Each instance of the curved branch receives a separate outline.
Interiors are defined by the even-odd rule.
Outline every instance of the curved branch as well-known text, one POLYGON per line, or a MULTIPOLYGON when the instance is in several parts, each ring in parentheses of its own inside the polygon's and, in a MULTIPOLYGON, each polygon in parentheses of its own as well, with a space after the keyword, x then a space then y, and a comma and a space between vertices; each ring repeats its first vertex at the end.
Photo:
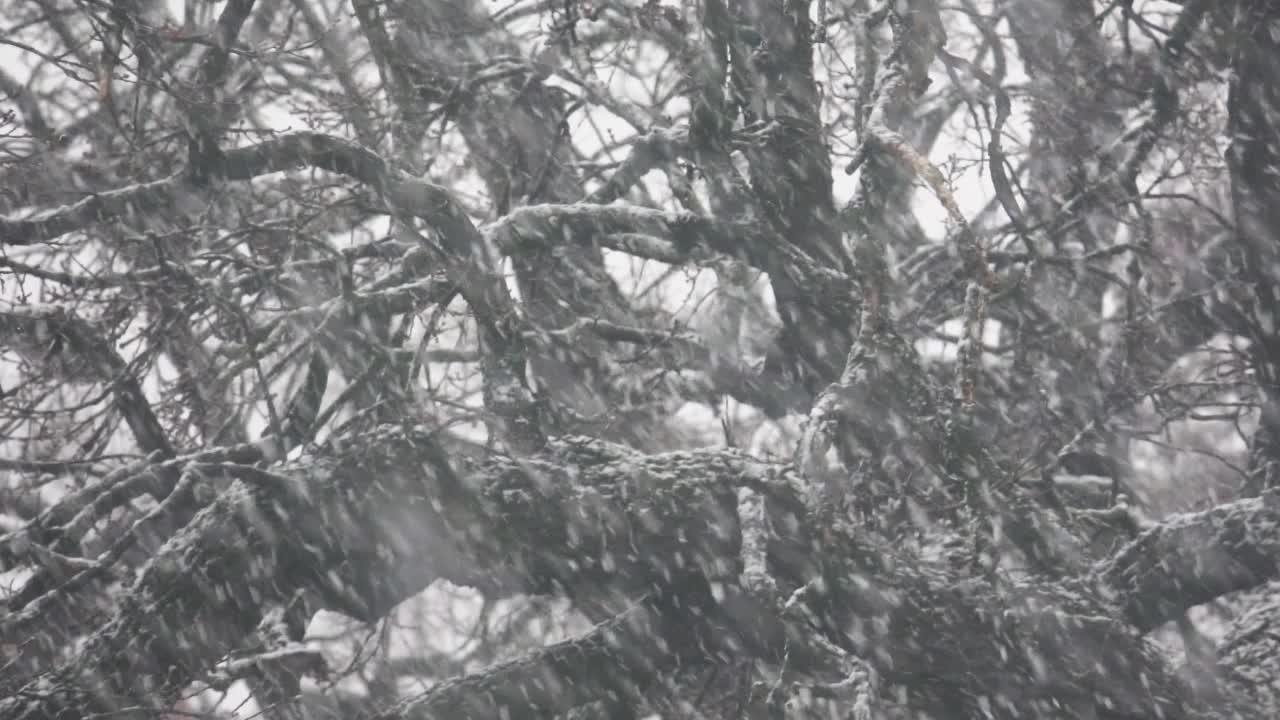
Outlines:
POLYGON ((654 631, 655 618, 652 609, 641 603, 579 636, 532 651, 523 656, 437 685, 392 711, 379 715, 376 720, 424 720, 428 718, 501 717, 512 715, 562 716, 573 708, 602 699, 622 712, 639 705, 644 687, 655 681, 657 672, 671 666, 673 659, 661 646, 654 631))
MULTIPOLYGON (((542 593, 559 590, 584 603, 648 596, 654 600, 650 636, 685 662, 712 652, 790 653, 791 668, 813 667, 821 641, 868 659, 885 678, 920 695, 926 707, 981 708, 984 695, 1007 701, 995 718, 1041 716, 1054 706, 1081 712, 1106 706, 1173 717, 1204 717, 1185 688, 1121 621, 1087 582, 1019 584, 998 595, 982 581, 965 581, 944 566, 914 562, 841 528, 825 528, 820 553, 798 479, 784 469, 729 450, 640 455, 589 440, 558 441, 537 457, 515 460, 493 457, 457 477, 428 429, 383 428, 369 435, 340 439, 273 474, 242 465, 222 467, 239 479, 165 546, 145 568, 108 621, 70 662, 48 677, 58 692, 32 691, 0 702, 5 717, 60 717, 67 712, 156 706, 205 673, 253 631, 267 610, 306 590, 320 605, 370 622, 438 578, 501 592, 542 593), (783 617, 740 587, 742 540, 736 515, 740 488, 758 492, 768 514, 765 561, 784 593, 822 577, 822 590, 792 594, 818 624, 783 617)), ((527 696, 515 691, 558 662, 607 655, 613 647, 598 639, 551 648, 499 671, 442 686, 422 707, 455 708, 463 690, 488 687, 494 698, 468 701, 512 704, 527 696)), ((1187 528, 1221 524, 1229 540, 1236 518, 1254 512, 1253 528, 1275 519, 1273 496, 1172 523, 1119 555, 1114 565, 1129 566, 1145 541, 1164 553, 1178 540, 1205 541, 1187 528)), ((656 659, 614 656, 611 661, 644 671, 656 659)), ((582 664, 570 664, 568 677, 595 678, 582 664)), ((1256 545, 1250 557, 1274 556, 1274 545, 1256 545)), ((522 702, 550 698, 551 686, 544 686, 522 702)), ((1166 587, 1149 579, 1141 591, 1162 594, 1166 587)), ((1254 567, 1254 582, 1276 572, 1254 567)), ((1159 568, 1156 557, 1136 567, 1159 568)), ((1151 568, 1137 577, 1160 578, 1151 568)))
POLYGON ((24 345, 41 354, 45 364, 55 365, 63 381, 73 381, 83 374, 111 388, 118 408, 144 453, 160 452, 164 457, 172 456, 174 452, 138 381, 131 373, 126 362, 90 324, 69 311, 61 308, 40 308, 27 306, 0 312, 0 345, 24 345))
MULTIPOLYGON (((495 278, 467 258, 484 244, 482 236, 493 240, 508 253, 530 244, 545 244, 563 236, 563 228, 597 237, 604 246, 677 263, 709 251, 737 257, 760 269, 780 267, 800 285, 814 290, 797 298, 843 326, 860 312, 855 282, 843 273, 822 265, 760 223, 726 222, 689 213, 672 213, 627 205, 549 204, 522 207, 478 231, 445 188, 393 171, 385 160, 363 147, 319 133, 295 133, 226 153, 219 175, 228 180, 248 180, 264 174, 309 166, 348 176, 381 192, 390 211, 416 216, 438 229, 453 260, 445 268, 462 280, 463 295, 481 318, 502 319, 501 325, 512 325, 518 316, 510 310, 510 299, 495 278)), ((139 207, 152 209, 180 203, 191 187, 178 175, 165 180, 126 187, 25 219, 0 218, 0 243, 25 245, 53 239, 139 207)), ((498 356, 513 357, 521 354, 501 351, 520 341, 512 327, 494 327, 490 341, 498 356)), ((512 378, 524 376, 512 370, 512 378)))
POLYGON ((693 259, 712 251, 741 260, 760 270, 779 268, 811 292, 794 299, 819 309, 834 322, 847 327, 850 317, 857 317, 861 305, 856 283, 846 274, 821 263, 789 243, 764 223, 729 221, 691 213, 673 212, 620 204, 598 205, 576 203, 533 205, 519 208, 484 228, 484 233, 506 252, 545 242, 565 230, 598 237, 603 246, 673 263, 693 259), (647 245, 637 241, 637 235, 655 240, 647 245))
POLYGON ((1204 512, 1177 516, 1147 531, 1121 551, 1100 570, 1099 577, 1115 598, 1130 623, 1144 632, 1176 618, 1189 609, 1227 594, 1256 586, 1280 576, 1280 490, 1271 490, 1260 496, 1217 507, 1204 512))

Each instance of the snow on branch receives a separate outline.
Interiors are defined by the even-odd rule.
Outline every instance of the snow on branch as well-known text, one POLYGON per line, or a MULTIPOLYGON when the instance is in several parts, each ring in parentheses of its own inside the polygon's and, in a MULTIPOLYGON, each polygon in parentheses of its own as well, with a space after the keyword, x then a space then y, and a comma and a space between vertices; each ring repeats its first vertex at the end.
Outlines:
MULTIPOLYGON (((603 245, 610 247, 610 236, 645 235, 670 244, 662 247, 666 261, 692 257, 697 249, 710 250, 741 258, 759 269, 770 270, 781 261, 786 270, 817 290, 815 304, 824 305, 846 317, 857 312, 857 287, 851 278, 812 259, 761 224, 729 221, 686 213, 672 213, 634 206, 580 203, 565 205, 546 204, 524 207, 483 228, 482 234, 493 238, 508 252, 528 242, 545 243, 558 236, 546 232, 556 228, 599 236, 603 245)), ((393 211, 416 216, 437 229, 454 251, 462 250, 461 242, 476 238, 474 227, 446 188, 393 171, 385 160, 366 148, 322 133, 289 133, 251 146, 227 151, 217 175, 230 181, 242 181, 275 172, 311 167, 345 175, 380 192, 393 211)), ((26 218, 0 217, 0 244, 31 245, 52 240, 119 215, 154 212, 179 204, 195 190, 178 174, 165 179, 95 194, 71 205, 49 209, 26 218)), ((618 249, 625 249, 625 241, 620 240, 618 249)))
POLYGON ((1178 617, 1189 608, 1208 602, 1223 595, 1257 586, 1280 575, 1280 490, 1271 490, 1260 496, 1224 505, 1202 512, 1175 516, 1149 529, 1123 549, 1100 570, 1100 578, 1114 595, 1128 622, 1142 630, 1149 630, 1178 617))
MULTIPOLYGON (((823 287, 853 295, 856 286, 840 272, 826 268, 780 240, 769 230, 757 223, 731 222, 685 213, 672 213, 637 207, 580 203, 571 205, 537 205, 518 209, 483 230, 512 249, 515 236, 529 241, 528 231, 546 222, 608 234, 643 233, 669 240, 681 257, 700 246, 743 258, 764 270, 780 257, 823 287)), ((230 181, 249 180, 262 175, 307 166, 346 175, 383 193, 390 206, 419 217, 442 231, 448 239, 450 230, 465 230, 460 225, 466 217, 445 188, 392 171, 385 160, 365 148, 331 136, 307 132, 286 134, 249 147, 227 151, 218 175, 230 181)), ((186 194, 195 192, 180 174, 164 179, 99 193, 71 205, 46 210, 27 218, 0 217, 0 244, 27 245, 46 242, 118 215, 155 211, 178 204, 186 194)))
MULTIPOLYGON (((184 687, 241 647, 271 608, 288 604, 300 589, 320 597, 320 605, 371 622, 439 577, 479 586, 459 543, 477 518, 467 519, 454 479, 437 460, 440 452, 428 433, 388 430, 339 448, 329 446, 271 474, 248 466, 223 466, 239 479, 172 538, 139 573, 101 627, 90 636, 73 659, 47 675, 31 691, 0 701, 0 717, 79 717, 96 710, 164 708, 184 687), (436 499, 445 504, 462 530, 456 533, 432 506, 436 499)), ((8 622, 0 622, 0 637, 16 646, 31 637, 58 636, 57 627, 24 626, 18 638, 8 622)))
POLYGON ((583 705, 603 700, 613 717, 642 704, 642 688, 655 682, 659 671, 668 669, 674 658, 658 643, 653 610, 641 602, 582 635, 535 650, 517 658, 442 683, 378 716, 378 720, 412 720, 522 716, 557 717, 583 705))
MULTIPOLYGON (((0 702, 0 717, 64 717, 72 713, 128 707, 162 707, 190 682, 240 647, 269 610, 304 590, 319 598, 318 605, 370 622, 437 579, 499 591, 521 592, 615 584, 608 591, 639 597, 667 572, 700 575, 703 565, 733 557, 732 538, 707 533, 704 511, 715 510, 717 497, 732 497, 731 483, 754 465, 740 457, 708 453, 632 458, 593 443, 556 442, 551 457, 528 461, 499 460, 474 468, 465 480, 455 475, 428 431, 387 428, 370 435, 338 441, 272 474, 246 466, 225 466, 238 480, 171 540, 145 566, 104 625, 88 639, 74 659, 44 677, 50 685, 0 702), (621 540, 629 533, 665 538, 662 517, 677 525, 696 523, 695 543, 677 543, 669 536, 655 555, 629 556, 621 540), (681 551, 695 568, 679 572, 681 551)), ((26 626, 23 636, 54 633, 56 629, 26 626)))
MULTIPOLYGON (((981 695, 1004 692, 1020 713, 1054 700, 1086 708, 1091 687, 1131 709, 1147 701, 1133 689, 1147 682, 1164 693, 1161 708, 1181 707, 1180 687, 1110 607, 1068 582, 1023 585, 1003 595, 961 580, 946 569, 902 561, 895 550, 862 540, 846 528, 818 528, 805 508, 802 483, 786 468, 723 449, 642 456, 586 439, 555 441, 538 456, 471 461, 454 469, 429 429, 384 427, 373 433, 335 441, 272 473, 241 465, 223 466, 237 480, 159 551, 77 655, 22 693, 0 703, 3 717, 69 717, 66 712, 158 706, 241 648, 269 611, 304 591, 319 599, 316 605, 371 622, 439 578, 499 593, 564 593, 587 606, 625 608, 641 597, 653 598, 653 639, 688 662, 709 652, 788 653, 790 668, 830 668, 831 646, 865 659, 891 683, 912 687, 937 703, 977 708, 981 695), (798 599, 785 615, 740 585, 746 559, 798 599), (753 532, 746 548, 738 520, 743 488, 751 490, 755 525, 767 517, 770 533, 753 532), (1035 692, 1021 696, 1005 687, 1010 667, 1024 669, 1035 692), (1053 650, 1008 661, 1015 648, 1053 650), (933 667, 931 679, 911 674, 920 667, 933 667), (1133 683, 1103 682, 1103 676, 1131 678, 1133 683), (1087 629, 1098 642, 1074 642, 1087 629)), ((1232 548, 1252 560, 1275 555, 1275 541, 1264 536, 1277 499, 1269 496, 1179 520, 1151 531, 1112 562, 1134 573, 1103 572, 1118 589, 1124 577, 1142 579, 1131 587, 1150 604, 1170 590, 1153 568, 1195 570, 1194 559, 1224 561, 1182 541, 1232 548)), ((455 708, 462 689, 486 687, 514 713, 534 696, 554 699, 553 685, 537 686, 550 667, 580 673, 587 688, 593 671, 582 662, 617 648, 602 634, 545 650, 506 668, 440 688, 422 699, 423 707, 455 708)), ((1276 574, 1259 561, 1214 588, 1228 591, 1276 574)), ((1121 598, 1124 607, 1147 607, 1135 599, 1121 598)), ((610 655, 615 664, 634 659, 610 655)))
POLYGON ((620 204, 602 205, 576 203, 532 205, 518 208, 482 229, 507 253, 525 247, 537 247, 564 237, 593 237, 605 247, 626 252, 645 253, 646 245, 634 240, 639 235, 655 241, 647 245, 650 259, 671 263, 692 260, 711 251, 739 259, 760 270, 783 273, 810 290, 806 297, 796 298, 829 315, 834 322, 845 325, 860 312, 858 285, 851 277, 820 262, 785 240, 763 223, 727 220, 685 212, 671 212, 620 204))
MULTIPOLYGON (((482 252, 484 237, 495 240, 504 251, 571 241, 565 234, 596 238, 603 246, 677 263, 712 251, 739 257, 756 267, 790 274, 798 285, 814 289, 802 299, 841 324, 859 313, 857 286, 849 276, 820 264, 759 223, 731 222, 689 213, 674 213, 617 204, 538 205, 521 208, 482 229, 477 229, 446 188, 394 171, 382 157, 353 143, 318 133, 293 133, 227 152, 216 175, 230 181, 250 180, 261 175, 306 166, 345 175, 380 192, 392 215, 419 218, 438 232, 448 254, 437 263, 456 281, 468 303, 489 330, 485 357, 507 358, 509 367, 487 369, 488 377, 505 376, 507 380, 489 384, 516 387, 523 373, 512 365, 524 354, 520 346, 526 341, 512 324, 519 321, 500 280, 475 254, 482 252)), ((49 241, 113 217, 180 205, 196 190, 180 175, 160 181, 129 186, 22 219, 0 217, 0 243, 26 245, 49 241)), ((715 371, 712 383, 727 393, 763 407, 786 407, 795 393, 770 380, 760 387, 756 379, 715 371)), ((531 429, 539 424, 531 417, 517 424, 531 429)), ((518 417, 532 411, 516 408, 505 414, 518 417)), ((419 243, 430 244, 426 238, 409 229, 419 243)), ((495 398, 511 395, 494 390, 495 398)))

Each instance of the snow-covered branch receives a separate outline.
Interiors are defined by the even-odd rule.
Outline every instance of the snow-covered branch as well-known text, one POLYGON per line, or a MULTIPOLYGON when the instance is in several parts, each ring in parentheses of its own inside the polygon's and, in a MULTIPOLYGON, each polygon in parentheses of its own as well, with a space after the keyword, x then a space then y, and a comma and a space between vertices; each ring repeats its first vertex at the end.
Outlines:
POLYGON ((1109 561, 1099 575, 1113 594, 1128 622, 1142 630, 1149 630, 1177 617, 1188 609, 1233 592, 1251 588, 1280 576, 1280 490, 1270 490, 1257 497, 1226 504, 1203 512, 1174 516, 1146 531, 1109 561))
MULTIPOLYGON (((606 619, 648 596, 654 636, 677 656, 692 643, 686 663, 706 652, 788 653, 791 668, 829 667, 830 644, 867 659, 888 681, 916 692, 924 706, 978 707, 982 696, 1002 692, 1011 706, 996 717, 1025 717, 1054 702, 1081 708, 1094 701, 1088 692, 1109 693, 1118 707, 1148 707, 1143 682, 1161 690, 1158 704, 1172 716, 1198 717, 1178 682, 1104 600, 1092 599, 1079 583, 1031 581, 1002 596, 980 581, 963 581, 944 567, 902 562, 897 551, 837 527, 817 527, 805 507, 802 483, 787 470, 725 449, 643 456, 591 440, 554 441, 543 454, 518 460, 496 457, 454 468, 428 429, 390 428, 332 443, 270 473, 238 464, 224 467, 237 480, 156 554, 83 649, 29 692, 0 704, 6 717, 57 717, 64 708, 115 710, 163 702, 242 646, 268 612, 305 590, 322 606, 370 622, 438 579, 501 593, 566 593, 585 607, 609 608, 606 619), (785 594, 816 582, 784 616, 740 583, 747 555, 785 594), (752 534, 753 550, 744 555, 738 515, 742 488, 758 495, 770 532, 752 534), (1010 653, 1039 647, 1045 656, 1025 657, 1027 680, 1041 695, 1007 689, 1010 653), (1097 624, 1098 645, 1079 644, 1080 626, 1097 624), (923 665, 933 668, 928 679, 911 674, 923 665), (1035 681, 1038 672, 1062 682, 1035 681)), ((1158 578, 1152 568, 1195 569, 1194 558, 1211 558, 1177 542, 1213 539, 1191 527, 1223 527, 1231 548, 1263 559, 1276 543, 1264 535, 1276 499, 1270 497, 1191 516, 1150 532, 1117 556, 1112 565, 1149 569, 1120 577, 1158 578), (1253 528, 1247 544, 1234 529, 1253 528)), ((553 647, 504 669, 442 687, 423 707, 459 708, 447 688, 493 687, 492 701, 518 713, 531 696, 512 690, 541 677, 540 667, 615 651, 603 636, 553 647)), ((1173 581, 1144 580, 1131 588, 1143 598, 1120 598, 1126 608, 1157 604, 1173 581)), ((1247 580, 1261 583, 1277 571, 1254 562, 1247 580)), ((1223 592, 1245 586, 1244 574, 1213 587, 1223 592)), ((25 625, 26 634, 39 638, 53 629, 25 625)))

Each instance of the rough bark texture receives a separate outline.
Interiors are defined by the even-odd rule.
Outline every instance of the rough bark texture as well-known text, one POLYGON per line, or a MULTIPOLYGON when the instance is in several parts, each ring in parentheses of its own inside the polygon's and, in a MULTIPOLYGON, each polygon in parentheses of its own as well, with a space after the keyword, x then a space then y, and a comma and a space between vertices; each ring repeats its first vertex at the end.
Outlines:
MULTIPOLYGON (((1096 3, 1010 0, 993 17, 924 0, 891 3, 709 0, 682 9, 654 1, 492 9, 473 1, 351 2, 356 49, 343 48, 305 0, 294 5, 347 104, 316 115, 360 140, 319 128, 239 141, 213 112, 242 63, 297 77, 276 51, 237 40, 243 24, 265 36, 280 5, 233 1, 201 16, 211 32, 170 38, 192 44, 193 71, 136 69, 136 104, 171 94, 185 157, 129 178, 96 178, 65 204, 42 185, 5 200, 50 206, 0 215, 0 248, 38 253, 121 244, 123 270, 95 274, 0 256, 4 270, 130 307, 186 329, 152 345, 180 375, 175 391, 147 353, 126 362, 121 322, 67 291, 43 305, 0 310, 0 342, 39 383, 0 396, 0 410, 45 391, 91 388, 101 396, 60 401, 108 408, 91 437, 67 430, 93 456, 120 418, 141 455, 107 468, 0 534, 0 570, 29 572, 0 621, 0 718, 149 718, 172 711, 189 689, 244 681, 275 718, 304 710, 302 678, 325 673, 304 632, 321 609, 372 627, 425 589, 450 583, 494 598, 560 598, 591 622, 584 632, 475 669, 453 664, 413 695, 385 689, 348 717, 734 717, 1202 719, 1275 717, 1280 541, 1275 242, 1280 210, 1280 8, 1266 1, 1180 2, 1144 53, 1110 42, 1096 3), (1169 136, 1189 137, 1178 109, 1214 63, 1232 69, 1226 112, 1231 209, 1223 268, 1197 268, 1203 286, 1169 296, 1195 309, 1162 309, 1145 279, 1156 275, 1152 212, 1140 180, 1169 136), (1246 496, 1152 521, 1122 491, 1143 480, 1115 428, 1149 402, 1170 423, 1253 400, 1265 400, 1251 443, 1246 496), (635 306, 604 269, 605 249, 676 266, 713 265, 726 285, 766 275, 783 325, 760 368, 730 357, 728 348, 635 306), (667 428, 675 404, 732 398, 772 416, 808 412, 794 457, 765 457, 726 445, 691 450, 667 428), (982 159, 1008 227, 967 219, 931 148, 936 108, 964 105, 985 137, 982 159), (664 90, 688 103, 680 123, 610 94, 591 64, 631 41, 648 43, 681 74, 664 90), (408 328, 460 309, 464 347, 433 352, 474 366, 478 399, 429 387, 440 407, 418 402, 426 347, 410 348, 408 328), (640 133, 595 190, 565 130, 569 111, 597 102, 640 133), (1158 375, 1217 328, 1252 341, 1227 382, 1187 382, 1181 401, 1158 375), (458 190, 437 182, 420 150, 441 117, 455 128, 491 206, 471 213, 458 190), (1031 82, 1031 133, 1024 178, 1001 149, 1012 103, 1000 27, 1008 27, 1031 82), (1191 609, 1248 592, 1257 596, 1216 648, 1196 635, 1191 609), (339 229, 390 217, 388 237, 340 250, 307 236, 313 210, 339 229), (832 190, 833 126, 850 127, 854 199, 838 211, 832 190), (946 211, 944 241, 926 247, 912 209, 917 185, 946 211), (533 60, 503 14, 554 20, 533 60), (644 199, 643 177, 662 171, 681 212, 644 199), (848 88, 823 87, 826 78, 849 46, 860 54, 848 88), (1186 662, 1174 661, 1155 639, 1172 622, 1181 628, 1186 662), (366 54, 382 93, 372 99, 347 64, 366 54), (970 21, 983 46, 970 62, 951 42, 970 21), (240 409, 216 408, 230 377, 250 396, 240 409), (1097 324, 1106 292, 1120 293, 1123 319, 1097 324), (950 326, 949 355, 927 361, 921 349, 950 326), (485 444, 460 440, 449 424, 483 425, 485 444), (992 317, 1012 329, 992 346, 983 332, 992 317), (1123 218, 1139 230, 1131 243, 1110 237, 1123 218), (253 413, 269 418, 257 442, 246 442, 253 413), (952 89, 930 91, 939 58, 952 89), (516 292, 500 273, 499 255, 513 261, 516 292), (1111 82, 1132 69, 1137 90, 1111 82)), ((138 113, 101 145, 119 153, 175 131, 138 113)), ((34 137, 52 134, 35 95, 0 74, 34 137)), ((0 470, 74 476, 77 460, 21 456, 0 470)), ((1126 28, 1150 25, 1129 2, 1111 4, 1126 28)), ((68 53, 77 28, 51 25, 68 53)), ((32 400, 26 422, 55 413, 32 400)))
MULTIPOLYGON (((790 652, 793 671, 822 671, 841 650, 865 658, 890 684, 902 686, 921 709, 965 708, 966 718, 991 702, 993 717, 1075 717, 1109 706, 1117 717, 1210 717, 1133 629, 1148 627, 1204 600, 1204 594, 1248 587, 1278 574, 1274 563, 1224 578, 1215 564, 1174 560, 1192 534, 1200 558, 1275 556, 1267 538, 1280 500, 1274 493, 1152 529, 1098 568, 1097 579, 1014 585, 1000 592, 941 566, 901 564, 894 551, 844 531, 814 533, 797 478, 786 469, 723 450, 638 456, 591 439, 558 440, 546 454, 518 461, 496 459, 456 472, 426 429, 387 427, 372 434, 337 441, 269 474, 244 466, 226 467, 237 479, 142 569, 117 610, 74 657, 46 676, 47 692, 3 700, 5 718, 80 717, 87 711, 157 710, 252 633, 268 609, 305 590, 323 607, 371 621, 437 579, 513 593, 563 589, 581 603, 635 596, 639 607, 587 636, 437 688, 396 712, 401 717, 455 717, 461 707, 479 717, 529 707, 569 709, 599 692, 640 695, 613 682, 647 684, 646 676, 734 651, 770 658, 790 652), (769 513, 768 572, 778 580, 781 597, 821 578, 825 589, 812 589, 786 611, 738 586, 744 542, 735 520, 738 490, 760 492, 769 513), (722 584, 727 596, 712 598, 714 584, 722 584)), ((6 642, 18 642, 25 623, 5 619, 6 642)))

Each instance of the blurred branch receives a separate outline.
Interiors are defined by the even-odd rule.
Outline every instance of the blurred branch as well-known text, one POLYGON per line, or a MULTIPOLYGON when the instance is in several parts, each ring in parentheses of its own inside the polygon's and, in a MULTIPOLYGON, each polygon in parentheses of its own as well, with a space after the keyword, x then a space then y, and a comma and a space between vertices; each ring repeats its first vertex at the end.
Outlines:
POLYGON ((21 114, 23 124, 36 142, 45 142, 53 140, 53 130, 46 121, 45 116, 37 100, 28 87, 24 85, 6 71, 0 70, 0 92, 13 101, 21 114))
MULTIPOLYGON (((246 180, 266 173, 289 169, 304 164, 350 176, 380 191, 389 213, 421 217, 438 230, 445 244, 441 250, 407 224, 402 230, 428 251, 439 255, 445 266, 460 279, 461 292, 480 322, 486 345, 486 384, 494 411, 512 423, 504 433, 506 439, 531 449, 540 445, 541 423, 525 381, 523 340, 513 326, 517 316, 502 280, 487 270, 482 259, 485 246, 482 236, 445 188, 394 173, 384 160, 369 150, 339 139, 315 133, 299 133, 226 153, 216 170, 226 180, 246 180)), ((25 220, 0 219, 0 243, 30 244, 71 232, 119 213, 138 212, 139 208, 154 210, 190 191, 188 184, 178 175, 165 180, 126 187, 118 191, 93 196, 71 206, 25 220)))
POLYGON ((98 382, 110 388, 115 397, 116 406, 125 419, 140 449, 145 453, 160 452, 164 457, 172 456, 174 451, 141 388, 126 362, 90 324, 66 309, 22 306, 0 312, 0 345, 16 349, 38 368, 42 366, 66 382, 98 382))
MULTIPOLYGON (((516 461, 492 456, 457 478, 428 431, 384 427, 372 434, 340 439, 273 473, 228 467, 239 479, 144 567, 113 616, 54 677, 53 693, 32 692, 0 701, 7 717, 72 708, 104 712, 120 703, 163 704, 191 680, 235 649, 269 609, 305 589, 325 607, 370 622, 437 579, 508 592, 545 593, 558 586, 583 597, 649 595, 639 639, 617 626, 532 653, 524 658, 438 687, 398 711, 412 717, 455 717, 457 709, 482 702, 481 715, 584 701, 568 683, 531 687, 550 668, 582 683, 583 692, 625 691, 613 698, 631 702, 631 690, 607 684, 652 672, 667 658, 738 646, 759 654, 787 650, 797 670, 831 657, 813 637, 865 658, 889 681, 911 687, 924 707, 972 708, 1000 687, 1015 718, 1056 703, 1082 712, 1103 697, 1119 709, 1158 707, 1166 717, 1204 717, 1172 674, 1114 616, 1109 601, 1091 596, 1087 583, 1026 581, 997 596, 981 581, 960 579, 940 565, 899 562, 894 551, 835 525, 823 528, 831 552, 805 558, 815 538, 798 479, 788 470, 726 450, 623 457, 590 441, 554 444, 545 454, 516 461), (822 577, 825 589, 792 595, 812 622, 783 618, 741 589, 730 561, 745 552, 789 593, 801 581, 822 577), (736 506, 744 488, 756 495, 750 548, 736 525, 706 524, 707 513, 736 506), (1020 651, 1039 646, 1044 680, 1031 695, 1008 686, 1009 672, 1033 672, 1020 651), (643 554, 612 553, 609 537, 629 537, 643 554), (850 635, 842 631, 858 618, 885 618, 850 635), (678 557, 706 558, 694 567, 674 573, 678 557), (910 639, 919 628, 930 628, 927 646, 910 639), (935 669, 926 679, 911 674, 924 665, 935 669), (720 583, 724 594, 713 599, 708 583, 720 583), (1078 642, 1080 632, 1099 642, 1078 642)), ((1108 587, 1135 592, 1118 600, 1129 608, 1157 607, 1179 581, 1198 586, 1202 563, 1226 550, 1249 563, 1249 575, 1229 571, 1231 582, 1203 585, 1194 602, 1276 576, 1274 538, 1240 541, 1240 529, 1275 527, 1277 495, 1158 525, 1098 571, 1108 587), (1188 542, 1206 542, 1206 551, 1187 557, 1188 542)), ((1158 617, 1130 610, 1123 615, 1147 626, 1158 617)))
POLYGON ((654 129, 634 141, 629 155, 604 184, 588 196, 586 202, 594 204, 608 204, 623 197, 646 173, 674 162, 676 158, 685 147, 688 141, 687 129, 683 128, 673 129, 654 129))
POLYGON ((854 281, 842 272, 820 263, 784 240, 766 224, 682 213, 671 213, 637 206, 575 204, 567 205, 535 205, 518 208, 483 229, 505 252, 516 252, 528 243, 539 243, 556 236, 549 231, 561 227, 598 237, 606 247, 643 254, 640 246, 625 242, 631 237, 638 235, 654 238, 652 258, 675 264, 685 262, 709 250, 741 260, 759 269, 779 266, 811 291, 807 296, 797 297, 796 302, 808 303, 835 321, 844 322, 859 311, 859 298, 854 281))
MULTIPOLYGON (((341 111, 348 120, 361 144, 367 147, 378 147, 378 137, 363 93, 352 72, 354 65, 352 55, 334 36, 338 27, 326 27, 314 4, 308 0, 292 0, 293 7, 301 14, 311 36, 317 41, 327 64, 346 96, 347 101, 341 104, 341 111)), ((364 3, 353 3, 359 11, 364 3)))
POLYGON ((642 601, 616 617, 599 624, 585 634, 529 652, 524 656, 440 683, 417 698, 409 698, 397 708, 377 716, 379 720, 425 720, 429 718, 500 717, 515 710, 540 716, 558 716, 586 703, 604 699, 612 714, 641 706, 644 689, 655 681, 658 672, 669 668, 674 659, 658 645, 651 609, 642 601))
POLYGON ((1276 578, 1280 570, 1280 538, 1275 531, 1280 525, 1280 490, 1270 490, 1257 497, 1223 505, 1204 512, 1177 516, 1150 528, 1099 569, 1099 577, 1110 588, 1127 621, 1144 632, 1182 615, 1184 611, 1230 593, 1250 588, 1276 578))
POLYGON ((230 68, 231 49, 244 23, 251 13, 255 0, 228 0, 219 16, 214 32, 213 43, 201 55, 197 62, 190 98, 181 93, 174 95, 184 115, 188 136, 188 176, 194 184, 200 185, 215 175, 223 153, 218 145, 222 130, 214 124, 218 114, 211 111, 221 102, 224 92, 222 88, 230 68))
MULTIPOLYGON (((497 347, 520 341, 515 331, 516 314, 504 309, 510 301, 496 286, 497 279, 468 259, 473 248, 485 247, 481 235, 493 238, 506 252, 518 252, 523 245, 561 237, 551 229, 566 226, 595 237, 605 246, 636 250, 625 238, 639 234, 652 237, 654 250, 667 262, 680 262, 706 249, 738 257, 757 267, 779 267, 795 276, 796 282, 814 291, 796 299, 839 322, 857 312, 858 302, 853 281, 839 271, 823 267, 796 248, 778 240, 773 230, 756 223, 723 221, 710 217, 617 205, 536 205, 519 208, 479 232, 456 205, 447 189, 394 173, 379 156, 365 149, 328 136, 302 132, 227 153, 223 177, 243 180, 303 163, 347 175, 383 191, 389 207, 420 217, 440 231, 450 252, 444 265, 466 280, 458 284, 480 318, 501 318, 505 329, 489 326, 497 347)), ((35 242, 32 232, 49 240, 96 222, 99 218, 140 205, 151 207, 166 204, 185 191, 181 177, 138 185, 88 199, 36 218, 21 220, 0 219, 0 241, 16 239, 25 244, 35 242)), ((513 355, 499 352, 497 356, 511 359, 513 355)), ((523 377, 512 370, 509 377, 523 377)))

